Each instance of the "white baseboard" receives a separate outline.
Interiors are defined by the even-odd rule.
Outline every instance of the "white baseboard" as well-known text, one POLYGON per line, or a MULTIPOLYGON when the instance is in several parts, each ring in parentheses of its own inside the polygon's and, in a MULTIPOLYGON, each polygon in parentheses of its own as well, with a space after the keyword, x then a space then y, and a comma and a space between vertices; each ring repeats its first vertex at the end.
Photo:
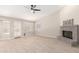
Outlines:
POLYGON ((49 36, 51 35, 47 36, 47 35, 36 34, 36 36, 38 36, 50 38, 57 39, 57 36, 49 36))

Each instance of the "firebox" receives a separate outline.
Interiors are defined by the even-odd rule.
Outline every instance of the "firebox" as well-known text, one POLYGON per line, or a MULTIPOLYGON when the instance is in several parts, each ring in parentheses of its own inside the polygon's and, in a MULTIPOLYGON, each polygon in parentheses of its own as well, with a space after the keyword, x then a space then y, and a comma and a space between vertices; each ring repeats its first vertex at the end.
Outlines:
POLYGON ((72 31, 64 31, 63 29, 62 34, 62 36, 70 39, 73 39, 72 34, 73 34, 72 31))

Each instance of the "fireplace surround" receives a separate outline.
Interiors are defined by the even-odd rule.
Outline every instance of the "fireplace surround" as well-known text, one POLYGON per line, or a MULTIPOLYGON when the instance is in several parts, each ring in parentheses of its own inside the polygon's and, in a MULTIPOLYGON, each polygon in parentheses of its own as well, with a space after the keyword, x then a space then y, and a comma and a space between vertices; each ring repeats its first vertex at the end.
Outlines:
POLYGON ((65 40, 66 41, 71 43, 71 44, 75 43, 78 44, 79 42, 79 25, 75 25, 73 26, 61 26, 61 39, 65 40))
POLYGON ((74 23, 73 23, 73 19, 71 19, 66 21, 66 24, 65 21, 63 23, 65 23, 63 26, 60 27, 60 30, 62 30, 60 31, 61 32, 61 35, 60 36, 62 40, 63 40, 68 43, 75 44, 77 45, 79 44, 79 25, 74 25, 74 23), (72 21, 70 22, 70 21, 72 21), (71 24, 70 24, 71 23, 71 24))

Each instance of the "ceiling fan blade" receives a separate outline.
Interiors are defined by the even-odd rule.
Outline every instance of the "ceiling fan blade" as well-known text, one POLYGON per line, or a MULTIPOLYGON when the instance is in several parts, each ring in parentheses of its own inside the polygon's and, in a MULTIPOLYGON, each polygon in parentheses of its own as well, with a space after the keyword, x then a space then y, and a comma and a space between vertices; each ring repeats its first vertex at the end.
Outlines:
POLYGON ((37 6, 35 5, 31 5, 31 8, 35 8, 37 6))
POLYGON ((33 7, 33 5, 30 6, 33 7))
POLYGON ((33 8, 30 9, 33 10, 33 8))
POLYGON ((42 11, 39 9, 32 9, 35 11, 42 11))

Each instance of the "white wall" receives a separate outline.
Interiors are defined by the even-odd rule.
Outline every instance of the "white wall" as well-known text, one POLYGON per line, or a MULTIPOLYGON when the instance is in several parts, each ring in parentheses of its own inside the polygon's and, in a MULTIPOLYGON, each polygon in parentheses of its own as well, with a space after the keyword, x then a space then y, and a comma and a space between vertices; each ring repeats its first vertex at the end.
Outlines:
POLYGON ((55 13, 44 17, 36 21, 36 34, 41 36, 54 37, 58 37, 56 36, 60 35, 60 25, 62 25, 62 21, 65 20, 72 19, 73 18, 74 19, 74 23, 75 25, 79 25, 79 6, 77 5, 71 5, 67 6, 63 6, 65 7, 61 9, 62 10, 55 13))
POLYGON ((34 30, 36 30, 36 34, 42 36, 50 37, 55 38, 59 35, 60 25, 59 12, 60 11, 57 12, 52 14, 44 17, 36 21, 36 27, 35 25, 36 29, 34 30))
POLYGON ((61 24, 62 26, 62 21, 65 20, 72 19, 73 17, 74 21, 74 24, 77 25, 78 24, 79 26, 79 6, 77 5, 69 5, 71 6, 66 6, 62 9, 60 13, 61 24))

